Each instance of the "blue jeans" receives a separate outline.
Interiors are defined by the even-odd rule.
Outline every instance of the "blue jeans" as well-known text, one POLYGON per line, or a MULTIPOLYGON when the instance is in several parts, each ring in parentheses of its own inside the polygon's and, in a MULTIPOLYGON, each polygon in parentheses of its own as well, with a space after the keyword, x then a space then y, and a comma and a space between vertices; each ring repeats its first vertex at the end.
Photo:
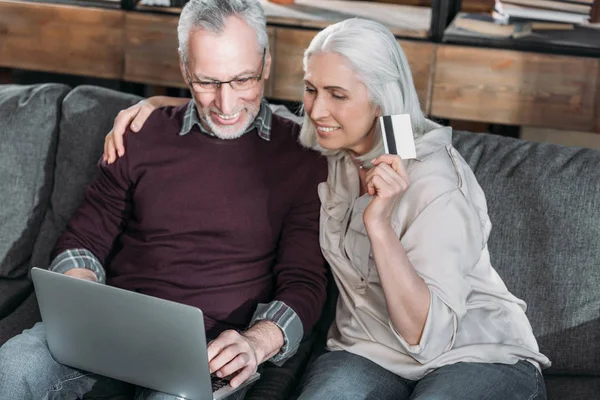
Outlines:
POLYGON ((427 375, 418 381, 411 381, 394 374, 365 358, 343 351, 335 351, 326 353, 317 358, 308 371, 299 400, 440 400, 546 400, 546 392, 544 380, 538 369, 527 361, 520 361, 514 365, 483 363, 459 363, 442 367, 427 375))
MULTIPOLYGON (((138 387, 119 381, 65 366, 55 361, 49 351, 43 323, 38 323, 32 328, 27 330, 11 339, 0 348, 0 399, 29 400, 61 400, 90 399, 105 399, 166 400, 180 399, 174 396, 144 388, 138 387)), ((245 392, 244 388, 228 397, 227 400, 241 400, 244 396, 245 392)))

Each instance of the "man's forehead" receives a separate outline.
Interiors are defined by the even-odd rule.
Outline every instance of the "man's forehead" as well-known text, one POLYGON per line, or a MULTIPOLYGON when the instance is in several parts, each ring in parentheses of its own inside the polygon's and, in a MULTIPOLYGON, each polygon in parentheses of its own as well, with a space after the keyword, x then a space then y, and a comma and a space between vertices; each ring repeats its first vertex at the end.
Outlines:
POLYGON ((224 54, 218 54, 214 53, 209 55, 201 55, 190 58, 190 71, 194 76, 201 77, 205 77, 220 80, 226 80, 240 75, 257 73, 260 57, 256 51, 248 55, 236 54, 232 55, 224 54))
POLYGON ((199 76, 224 77, 236 76, 241 73, 250 72, 255 72, 262 54, 259 50, 259 46, 256 39, 256 34, 249 37, 244 37, 239 35, 223 33, 218 35, 204 31, 197 31, 190 35, 190 39, 188 43, 188 56, 190 71, 199 76))
POLYGON ((199 27, 192 28, 189 33, 188 42, 189 46, 205 50, 212 50, 222 48, 230 48, 236 51, 241 51, 244 49, 259 49, 257 33, 245 21, 235 16, 231 16, 225 19, 222 31, 216 32, 199 27))

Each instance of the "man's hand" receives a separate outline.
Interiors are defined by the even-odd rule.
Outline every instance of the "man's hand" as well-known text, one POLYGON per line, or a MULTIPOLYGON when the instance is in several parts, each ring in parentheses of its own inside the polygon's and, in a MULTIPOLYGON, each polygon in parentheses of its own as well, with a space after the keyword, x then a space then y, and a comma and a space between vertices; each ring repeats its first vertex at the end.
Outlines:
POLYGON ((91 270, 83 268, 74 268, 65 272, 64 274, 73 277, 94 282, 98 282, 98 280, 96 274, 91 270))
POLYGON ((256 323, 243 334, 233 330, 227 330, 208 345, 208 360, 211 373, 215 373, 219 377, 225 377, 236 374, 229 384, 233 387, 238 387, 257 371, 259 365, 279 352, 284 343, 283 334, 278 326, 270 321, 263 320, 256 323))

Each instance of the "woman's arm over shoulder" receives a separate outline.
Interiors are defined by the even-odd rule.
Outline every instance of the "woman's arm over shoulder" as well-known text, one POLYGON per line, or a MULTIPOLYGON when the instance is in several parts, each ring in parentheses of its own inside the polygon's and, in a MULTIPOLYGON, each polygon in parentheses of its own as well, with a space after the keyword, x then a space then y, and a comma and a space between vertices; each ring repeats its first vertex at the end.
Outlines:
POLYGON ((123 141, 123 136, 128 132, 139 132, 145 124, 148 118, 157 107, 172 106, 176 107, 187 103, 191 100, 187 98, 177 98, 162 96, 155 96, 141 101, 126 109, 120 111, 116 117, 112 128, 105 138, 103 160, 110 164, 125 153, 125 147, 123 141))

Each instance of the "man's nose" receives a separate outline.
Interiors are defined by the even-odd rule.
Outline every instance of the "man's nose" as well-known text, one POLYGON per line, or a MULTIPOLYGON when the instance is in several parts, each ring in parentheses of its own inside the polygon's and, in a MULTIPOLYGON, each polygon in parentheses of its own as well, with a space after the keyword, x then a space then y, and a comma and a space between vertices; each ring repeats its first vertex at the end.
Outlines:
POLYGON ((237 94, 229 84, 226 83, 221 85, 217 92, 215 100, 216 104, 222 113, 227 115, 231 114, 235 111, 237 100, 237 94))

